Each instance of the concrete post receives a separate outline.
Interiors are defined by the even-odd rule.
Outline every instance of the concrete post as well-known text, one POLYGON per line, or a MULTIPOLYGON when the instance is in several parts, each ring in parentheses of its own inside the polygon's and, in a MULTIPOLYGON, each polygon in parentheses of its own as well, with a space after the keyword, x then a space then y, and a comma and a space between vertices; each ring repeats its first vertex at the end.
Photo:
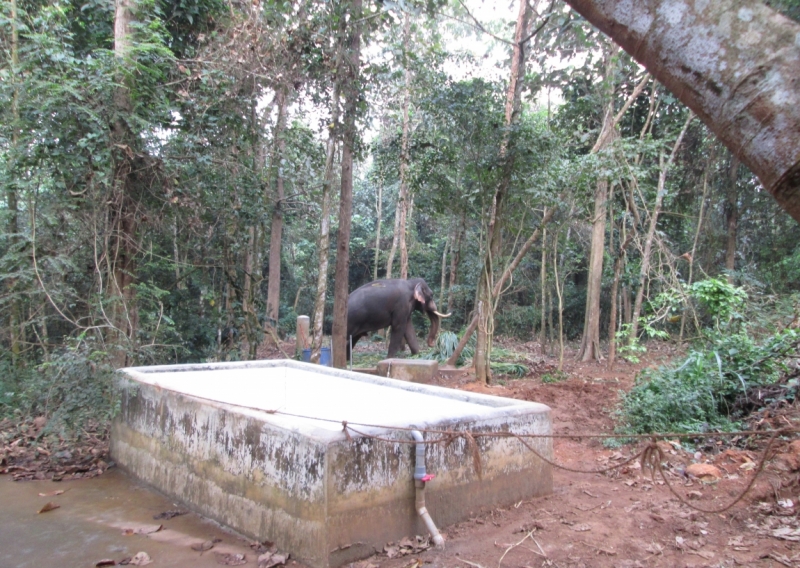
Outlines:
POLYGON ((296 357, 300 357, 302 354, 302 350, 310 348, 310 337, 309 332, 310 324, 310 320, 309 316, 302 315, 297 317, 296 330, 296 357))

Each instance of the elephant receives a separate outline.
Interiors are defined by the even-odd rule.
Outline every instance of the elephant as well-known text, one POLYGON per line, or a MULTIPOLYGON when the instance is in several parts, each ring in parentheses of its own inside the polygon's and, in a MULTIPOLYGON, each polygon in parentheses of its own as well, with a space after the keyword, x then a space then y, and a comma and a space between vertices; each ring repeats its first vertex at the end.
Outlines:
POLYGON ((349 295, 347 307, 347 357, 349 361, 351 346, 355 346, 359 339, 371 332, 391 327, 391 337, 388 350, 388 358, 394 357, 403 346, 403 338, 408 344, 413 355, 419 353, 419 346, 415 331, 411 321, 411 314, 414 309, 425 313, 432 324, 426 341, 431 348, 435 343, 440 324, 440 319, 452 315, 439 313, 433 298, 433 292, 422 278, 407 279, 378 280, 360 287, 349 295))

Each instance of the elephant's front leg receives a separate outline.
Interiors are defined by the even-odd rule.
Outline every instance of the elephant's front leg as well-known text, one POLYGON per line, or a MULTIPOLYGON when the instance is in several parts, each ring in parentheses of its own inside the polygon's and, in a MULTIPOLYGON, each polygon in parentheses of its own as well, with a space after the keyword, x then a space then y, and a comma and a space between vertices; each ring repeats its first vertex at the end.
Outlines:
POLYGON ((412 355, 416 355, 420 351, 418 341, 415 330, 410 319, 409 320, 406 326, 404 337, 410 348, 412 355))
POLYGON ((407 330, 408 324, 400 323, 391 325, 390 339, 387 357, 390 358, 394 358, 398 353, 404 349, 404 338, 407 330))

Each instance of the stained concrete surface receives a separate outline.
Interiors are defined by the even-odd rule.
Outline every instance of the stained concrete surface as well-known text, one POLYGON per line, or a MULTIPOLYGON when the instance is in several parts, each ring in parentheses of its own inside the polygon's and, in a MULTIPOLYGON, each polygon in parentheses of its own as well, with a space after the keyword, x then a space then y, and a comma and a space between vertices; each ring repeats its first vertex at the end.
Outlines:
POLYGON ((92 479, 56 483, 51 481, 14 482, 9 476, 0 476, 0 568, 21 568, 51 566, 66 568, 93 567, 98 560, 109 558, 119 561, 143 550, 153 559, 152 567, 219 567, 213 552, 246 554, 248 565, 256 565, 256 556, 245 540, 192 513, 165 520, 154 520, 153 516, 165 511, 182 509, 166 497, 136 482, 120 471, 113 469, 103 475, 92 479), (123 529, 163 524, 163 529, 147 536, 138 534, 123 536, 123 529), (190 549, 191 545, 216 538, 221 539, 212 550, 201 553, 190 549), (60 508, 44 513, 36 514, 48 502, 59 504, 60 508), (38 494, 67 489, 63 495, 42 497, 38 494))
POLYGON ((476 510, 506 506, 552 492, 551 467, 512 435, 534 435, 528 441, 540 455, 551 456, 550 423, 550 409, 541 404, 377 377, 290 361, 267 361, 131 368, 120 371, 120 409, 111 428, 111 455, 121 468, 196 511, 254 539, 275 541, 276 545, 314 568, 330 568, 369 556, 389 542, 426 531, 415 510, 414 451, 407 427, 435 430, 468 430, 476 436, 500 432, 508 435, 479 437, 480 471, 475 468, 468 436, 456 437, 447 445, 433 444, 425 448, 427 470, 436 476, 427 489, 426 508, 442 527, 473 517, 476 510))

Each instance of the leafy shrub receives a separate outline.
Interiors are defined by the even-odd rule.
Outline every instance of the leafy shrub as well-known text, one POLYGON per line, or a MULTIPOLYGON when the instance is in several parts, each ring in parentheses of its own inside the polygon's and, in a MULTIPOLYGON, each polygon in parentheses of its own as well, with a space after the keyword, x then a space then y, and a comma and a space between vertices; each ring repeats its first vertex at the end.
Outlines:
POLYGON ((681 363, 645 370, 637 377, 635 386, 630 392, 623 395, 618 412, 621 423, 618 431, 625 434, 642 434, 654 432, 688 432, 714 430, 730 430, 737 427, 731 407, 736 397, 751 387, 774 384, 786 369, 785 361, 788 354, 796 354, 800 343, 800 331, 787 329, 767 338, 759 344, 745 332, 734 334, 713 333, 705 346, 691 351, 681 363))
POLYGON ((493 373, 501 375, 512 376, 519 378, 521 378, 528 374, 529 368, 524 364, 516 362, 498 362, 492 361, 490 363, 490 367, 493 373))
POLYGON ((546 384, 562 382, 568 379, 569 375, 562 371, 555 371, 553 372, 546 373, 541 376, 541 381, 546 384))
POLYGON ((48 420, 46 430, 66 438, 76 435, 88 420, 106 421, 111 417, 113 410, 113 372, 106 353, 96 348, 92 340, 81 339, 71 346, 53 355, 50 361, 31 369, 5 368, 0 386, 0 416, 10 417, 17 413, 27 416, 45 416, 48 420))
POLYGON ((691 296, 702 305, 716 323, 727 323, 738 314, 747 299, 747 293, 741 288, 735 287, 725 280, 720 278, 710 278, 693 283, 689 289, 691 296))

